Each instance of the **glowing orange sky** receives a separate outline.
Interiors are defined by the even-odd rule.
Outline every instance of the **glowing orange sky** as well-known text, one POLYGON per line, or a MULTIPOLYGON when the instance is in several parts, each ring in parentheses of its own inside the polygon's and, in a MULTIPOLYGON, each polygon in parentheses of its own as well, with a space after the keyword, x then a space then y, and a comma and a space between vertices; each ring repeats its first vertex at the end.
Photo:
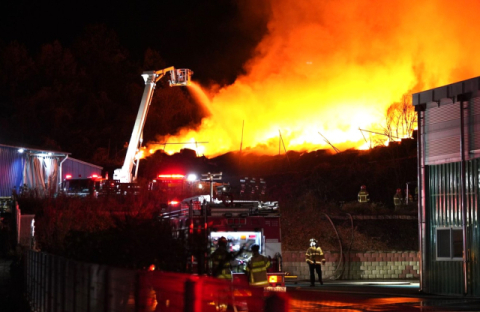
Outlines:
MULTIPOLYGON (((314 150, 329 147, 317 132, 321 133, 340 150, 352 147, 360 147, 365 142, 358 128, 371 129, 382 122, 387 105, 400 100, 403 94, 429 89, 480 75, 480 60, 477 56, 480 46, 478 38, 480 1, 379 1, 337 0, 327 1, 271 0, 272 14, 268 25, 269 33, 258 45, 256 57, 245 63, 246 74, 238 77, 234 84, 220 89, 204 90, 208 97, 194 90, 194 94, 201 95, 212 115, 204 119, 199 130, 184 129, 176 135, 158 140, 171 142, 208 141, 197 148, 192 145, 185 146, 207 156, 214 156, 231 151, 239 151, 242 137, 242 123, 244 120, 243 150, 272 154, 279 153, 279 129, 287 150, 314 150)), ((167 151, 178 151, 182 146, 173 145, 165 147, 167 151)))

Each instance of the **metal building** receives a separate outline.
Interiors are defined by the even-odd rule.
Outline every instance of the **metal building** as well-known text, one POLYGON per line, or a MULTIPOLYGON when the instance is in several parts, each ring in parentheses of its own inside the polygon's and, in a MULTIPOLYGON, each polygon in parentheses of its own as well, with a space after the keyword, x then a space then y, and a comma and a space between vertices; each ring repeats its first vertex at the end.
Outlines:
POLYGON ((89 177, 93 175, 101 176, 103 167, 102 167, 89 163, 70 157, 69 157, 62 163, 62 172, 61 176, 64 180, 68 174, 73 178, 85 178, 89 177))
POLYGON ((480 229, 478 225, 479 178, 480 172, 480 77, 413 94, 411 99, 418 115, 418 168, 420 261, 420 282, 421 290, 429 293, 455 295, 480 296, 480 267, 478 263, 480 252, 480 229))
POLYGON ((67 173, 74 177, 87 177, 93 174, 101 175, 102 167, 91 164, 69 157, 70 153, 55 151, 30 148, 18 146, 4 145, 0 144, 0 197, 10 197, 14 189, 18 191, 24 186, 32 190, 36 190, 40 192, 51 192, 55 193, 59 190, 59 186, 67 173))

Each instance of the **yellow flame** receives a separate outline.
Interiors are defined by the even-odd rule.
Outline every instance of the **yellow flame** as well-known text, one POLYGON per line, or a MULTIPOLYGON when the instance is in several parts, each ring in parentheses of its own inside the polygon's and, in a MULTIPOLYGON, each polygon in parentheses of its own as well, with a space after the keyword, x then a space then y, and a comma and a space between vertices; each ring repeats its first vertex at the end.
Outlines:
MULTIPOLYGON (((213 156, 232 151, 244 150, 272 154, 289 150, 312 150, 330 147, 319 133, 340 150, 348 148, 370 148, 358 128, 370 129, 383 122, 387 106, 401 99, 403 95, 474 77, 480 73, 480 59, 475 57, 480 47, 480 41, 474 40, 480 21, 476 16, 480 9, 480 1, 435 1, 392 0, 388 1, 360 1, 272 0, 268 35, 261 41, 256 50, 256 56, 245 65, 246 74, 237 78, 234 84, 219 89, 214 95, 206 96, 217 88, 206 91, 193 83, 196 99, 208 109, 211 115, 204 119, 199 129, 182 129, 179 133, 162 139, 171 142, 209 142, 200 144, 188 144, 183 147, 196 149, 197 153, 213 156)), ((179 145, 167 145, 166 151, 179 151, 179 145)))

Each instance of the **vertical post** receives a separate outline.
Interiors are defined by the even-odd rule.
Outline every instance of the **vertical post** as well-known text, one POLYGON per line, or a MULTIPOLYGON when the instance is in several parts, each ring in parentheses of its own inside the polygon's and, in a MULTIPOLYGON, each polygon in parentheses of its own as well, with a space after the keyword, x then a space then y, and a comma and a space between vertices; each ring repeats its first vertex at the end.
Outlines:
POLYGON ((66 310, 67 290, 67 286, 66 288, 67 282, 67 273, 68 267, 67 265, 68 261, 64 258, 62 261, 63 268, 62 271, 62 304, 61 308, 62 307, 61 311, 65 311, 66 310))
POLYGON ((86 312, 90 312, 91 305, 92 289, 94 289, 91 284, 92 282, 92 267, 89 263, 87 266, 87 270, 83 269, 85 270, 82 270, 82 275, 86 274, 85 273, 85 271, 87 271, 87 283, 86 287, 87 291, 87 301, 86 299, 87 304, 87 308, 86 312))
POLYGON ((213 203, 213 177, 214 176, 210 175, 210 203, 213 203))
POLYGON ((46 256, 47 261, 46 270, 47 268, 46 281, 47 285, 46 290, 46 301, 45 308, 46 306, 46 311, 52 311, 52 303, 54 295, 53 287, 52 287, 54 275, 52 271, 53 271, 53 257, 51 257, 51 255, 46 256))
POLYGON ((465 93, 458 96, 458 99, 460 103, 460 124, 461 128, 460 135, 460 142, 461 164, 461 178, 460 183, 461 199, 460 206, 461 204, 462 220, 463 244, 463 268, 464 290, 464 295, 467 295, 469 290, 468 287, 468 259, 467 226, 466 217, 467 219, 466 206, 466 187, 465 183, 466 179, 466 169, 464 137, 465 136, 464 129, 465 126, 464 121, 464 109, 463 104, 465 100, 468 100, 468 96, 465 93))
POLYGON ((409 203, 409 182, 407 182, 406 185, 406 193, 405 202, 407 206, 409 203))
POLYGON ((77 294, 77 269, 78 269, 76 264, 78 263, 72 261, 73 267, 73 284, 72 298, 73 302, 72 306, 73 308, 73 312, 77 311, 76 310, 77 299, 76 301, 77 294))
POLYGON ((423 124, 424 110, 420 106, 417 112, 417 122, 418 126, 417 139, 417 160, 418 196, 417 200, 418 210, 418 225, 420 254, 419 265, 419 280, 420 284, 419 290, 421 293, 424 289, 424 276, 425 264, 424 259, 426 258, 425 233, 425 195, 424 191, 425 187, 424 175, 425 177, 423 158, 423 124))
POLYGON ((210 243, 208 239, 209 230, 208 229, 208 213, 207 208, 208 210, 208 205, 206 201, 204 200, 202 204, 203 208, 204 224, 204 240, 205 244, 204 261, 204 273, 209 274, 210 265, 208 260, 211 252, 210 243))
POLYGON ((42 275, 41 304, 41 311, 44 312, 48 311, 47 308, 48 288, 48 268, 47 255, 42 253, 42 275))
POLYGON ((218 173, 212 173, 208 172, 207 174, 202 174, 202 180, 204 181, 208 181, 210 184, 210 202, 213 203, 213 181, 216 180, 221 180, 222 176, 222 172, 218 173))
POLYGON ((190 278, 185 281, 184 294, 184 312, 202 312, 201 297, 201 290, 200 292, 201 286, 197 284, 199 284, 198 278, 196 281, 190 278))

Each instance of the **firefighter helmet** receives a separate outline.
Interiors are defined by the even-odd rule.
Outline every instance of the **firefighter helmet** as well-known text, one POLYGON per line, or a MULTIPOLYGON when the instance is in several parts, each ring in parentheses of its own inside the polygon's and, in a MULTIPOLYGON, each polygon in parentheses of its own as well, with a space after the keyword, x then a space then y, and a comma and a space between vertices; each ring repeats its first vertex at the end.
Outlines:
POLYGON ((311 238, 310 241, 310 246, 314 246, 315 245, 316 246, 318 241, 314 238, 311 238))
POLYGON ((260 248, 260 246, 256 244, 255 244, 251 246, 251 251, 254 252, 258 252, 260 248))
POLYGON ((366 188, 365 184, 364 186, 363 184, 361 187, 362 190, 365 190, 366 188))
POLYGON ((221 246, 222 246, 226 247, 227 245, 227 239, 223 236, 219 238, 218 241, 218 245, 221 246))
POLYGON ((400 187, 399 189, 398 187, 396 191, 398 192, 396 193, 398 193, 402 192, 401 191, 400 187))

